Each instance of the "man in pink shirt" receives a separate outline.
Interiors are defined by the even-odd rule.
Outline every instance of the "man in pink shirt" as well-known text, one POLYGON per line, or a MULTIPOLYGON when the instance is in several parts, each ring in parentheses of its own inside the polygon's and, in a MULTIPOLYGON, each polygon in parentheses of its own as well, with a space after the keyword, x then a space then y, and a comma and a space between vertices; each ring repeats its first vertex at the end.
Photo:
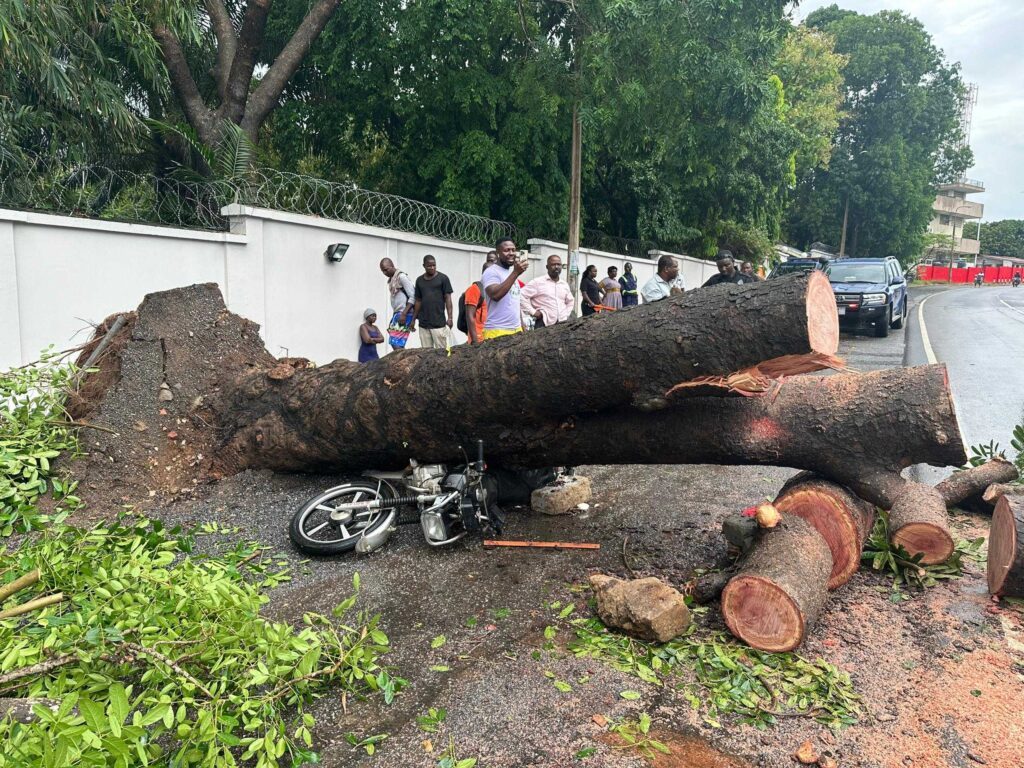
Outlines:
POLYGON ((537 328, 548 326, 568 319, 574 307, 574 300, 566 283, 560 281, 562 262, 559 255, 550 255, 546 262, 547 275, 533 279, 521 289, 520 303, 523 314, 535 318, 537 328))

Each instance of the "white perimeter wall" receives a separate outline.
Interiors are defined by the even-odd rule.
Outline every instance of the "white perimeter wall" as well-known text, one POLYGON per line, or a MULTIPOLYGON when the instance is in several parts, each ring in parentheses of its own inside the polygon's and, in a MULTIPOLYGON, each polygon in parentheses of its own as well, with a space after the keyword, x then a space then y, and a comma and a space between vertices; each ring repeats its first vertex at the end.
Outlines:
MULTIPOLYGON (((386 282, 377 265, 386 256, 413 278, 422 273, 422 257, 430 252, 454 285, 453 305, 463 290, 479 275, 487 248, 374 227, 262 209, 230 205, 224 212, 231 220, 231 233, 214 233, 155 226, 128 224, 0 209, 0 369, 32 361, 50 343, 61 350, 87 341, 92 326, 115 312, 134 309, 147 293, 203 282, 216 282, 222 289, 229 309, 260 324, 268 350, 275 355, 303 356, 322 363, 341 357, 355 359, 359 345, 358 328, 365 308, 375 308, 383 332, 390 316, 386 282), (350 245, 342 263, 328 263, 323 254, 327 245, 340 242, 350 245)), ((603 278, 609 266, 631 261, 641 286, 654 272, 656 262, 581 249, 581 268, 593 263, 603 278)), ((543 240, 529 241, 531 267, 524 279, 542 275, 547 256, 556 252, 565 260, 565 245, 543 240)), ((697 287, 716 270, 713 263, 678 255, 687 289, 697 287)), ((464 342, 464 335, 455 330, 457 342, 464 342)), ((409 346, 419 346, 414 333, 409 346)))

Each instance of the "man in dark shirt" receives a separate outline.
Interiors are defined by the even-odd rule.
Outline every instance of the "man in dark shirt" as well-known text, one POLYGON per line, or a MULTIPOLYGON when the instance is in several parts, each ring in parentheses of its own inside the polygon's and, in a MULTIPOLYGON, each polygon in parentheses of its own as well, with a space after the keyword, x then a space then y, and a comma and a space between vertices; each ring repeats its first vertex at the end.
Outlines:
POLYGON ((453 324, 452 286, 448 277, 437 270, 435 257, 428 254, 423 259, 424 274, 417 278, 415 285, 415 301, 413 315, 413 325, 419 320, 419 335, 421 347, 446 349, 451 345, 450 330, 453 324))
POLYGON ((743 261, 740 271, 741 275, 749 282, 758 282, 763 281, 763 278, 758 275, 754 270, 753 262, 747 261, 743 261))
POLYGON ((720 249, 718 253, 717 266, 718 270, 718 274, 714 275, 705 282, 702 287, 708 287, 723 284, 737 284, 748 282, 748 279, 740 273, 735 264, 731 252, 725 249, 720 249))

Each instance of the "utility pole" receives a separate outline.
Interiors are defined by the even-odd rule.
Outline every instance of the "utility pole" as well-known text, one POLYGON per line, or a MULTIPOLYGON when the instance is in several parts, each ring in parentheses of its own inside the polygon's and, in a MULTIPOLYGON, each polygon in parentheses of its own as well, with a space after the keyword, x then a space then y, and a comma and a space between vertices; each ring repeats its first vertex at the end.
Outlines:
POLYGON ((578 299, 579 250, 580 236, 581 174, 581 122, 579 112, 579 98, 573 105, 570 185, 568 247, 568 274, 569 286, 575 303, 578 299))
POLYGON ((843 221, 841 239, 839 254, 839 258, 843 258, 845 254, 845 248, 848 222, 849 202, 849 194, 847 194, 846 198, 843 221))

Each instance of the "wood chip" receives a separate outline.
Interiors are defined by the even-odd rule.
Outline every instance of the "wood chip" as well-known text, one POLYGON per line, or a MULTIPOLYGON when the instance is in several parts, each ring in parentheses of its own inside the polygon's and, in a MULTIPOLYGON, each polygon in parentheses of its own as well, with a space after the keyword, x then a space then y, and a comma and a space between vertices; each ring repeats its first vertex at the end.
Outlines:
POLYGON ((794 758, 802 764, 807 765, 812 765, 818 762, 819 757, 816 752, 810 740, 803 742, 794 754, 794 758))

